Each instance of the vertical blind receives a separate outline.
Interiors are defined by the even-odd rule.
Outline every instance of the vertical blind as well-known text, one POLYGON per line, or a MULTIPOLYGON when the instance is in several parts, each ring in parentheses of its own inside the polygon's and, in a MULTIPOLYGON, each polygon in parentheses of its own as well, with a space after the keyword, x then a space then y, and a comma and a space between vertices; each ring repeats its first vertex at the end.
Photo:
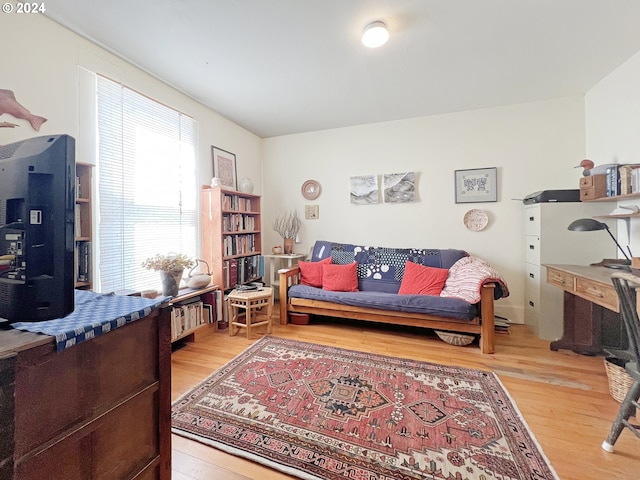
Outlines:
POLYGON ((196 258, 196 228, 195 123, 193 119, 109 79, 97 76, 98 154, 97 176, 98 224, 97 232, 99 240, 98 249, 99 291, 104 292, 132 289, 159 288, 159 273, 144 269, 140 264, 147 258, 156 254, 181 253, 196 258))

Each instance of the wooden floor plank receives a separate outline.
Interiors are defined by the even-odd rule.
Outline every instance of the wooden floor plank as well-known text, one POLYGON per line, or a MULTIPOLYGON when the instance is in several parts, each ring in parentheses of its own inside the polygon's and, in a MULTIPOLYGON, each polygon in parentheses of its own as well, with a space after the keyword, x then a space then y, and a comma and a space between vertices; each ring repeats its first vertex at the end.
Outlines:
MULTIPOLYGON (((605 453, 600 446, 607 435, 619 405, 610 395, 602 358, 579 355, 568 351, 552 352, 548 342, 537 339, 524 325, 512 326, 509 335, 496 335, 496 354, 481 355, 477 346, 457 347, 446 344, 436 336, 414 328, 392 327, 335 319, 314 320, 310 325, 281 325, 274 320, 273 336, 423 361, 494 371, 509 392, 561 480, 640 479, 640 441, 627 431, 621 435, 614 454, 605 453)), ((265 329, 257 328, 251 341, 241 334, 230 338, 227 330, 201 329, 195 341, 172 353, 172 400, 176 399, 260 338, 265 329)), ((210 478, 236 480, 287 479, 294 478, 252 462, 230 455, 205 445, 173 435, 173 477, 178 480, 201 480, 210 478)))

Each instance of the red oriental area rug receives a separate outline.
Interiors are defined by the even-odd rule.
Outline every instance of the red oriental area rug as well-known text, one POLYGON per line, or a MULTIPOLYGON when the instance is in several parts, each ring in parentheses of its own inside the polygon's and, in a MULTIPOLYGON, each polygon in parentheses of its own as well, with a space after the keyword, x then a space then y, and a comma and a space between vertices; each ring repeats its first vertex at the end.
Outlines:
POLYGON ((558 478, 525 423, 517 408, 494 373, 390 357, 271 337, 264 337, 172 404, 172 426, 175 433, 250 459, 304 479, 402 480, 409 479, 545 480, 558 478))

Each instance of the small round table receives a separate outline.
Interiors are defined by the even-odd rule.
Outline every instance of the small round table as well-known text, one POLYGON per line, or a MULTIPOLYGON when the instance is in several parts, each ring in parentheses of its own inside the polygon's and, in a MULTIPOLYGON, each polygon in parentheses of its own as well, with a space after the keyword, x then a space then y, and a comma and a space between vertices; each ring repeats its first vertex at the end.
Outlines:
POLYGON ((271 321, 273 305, 273 289, 265 286, 262 290, 246 291, 233 290, 228 296, 229 305, 231 316, 229 324, 229 335, 233 336, 237 334, 239 328, 246 328, 247 338, 251 339, 251 329, 256 326, 267 325, 267 334, 271 333, 272 322, 271 321), (258 314, 266 315, 266 319, 258 321, 258 314), (241 309, 245 309, 245 319, 240 318, 241 309), (266 306, 266 312, 263 311, 266 306))

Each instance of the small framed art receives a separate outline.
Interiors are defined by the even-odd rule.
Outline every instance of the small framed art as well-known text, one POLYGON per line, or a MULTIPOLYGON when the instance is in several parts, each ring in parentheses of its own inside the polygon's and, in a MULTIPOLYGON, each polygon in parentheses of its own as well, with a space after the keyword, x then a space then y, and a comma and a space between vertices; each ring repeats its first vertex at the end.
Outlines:
POLYGON ((491 167, 489 168, 484 168, 461 170, 455 170, 455 203, 497 202, 497 167, 491 167))
POLYGON ((305 205, 305 219, 319 219, 319 205, 305 205))
POLYGON ((236 156, 232 153, 214 146, 212 146, 213 172, 213 176, 219 178, 221 186, 228 189, 237 190, 236 156))

